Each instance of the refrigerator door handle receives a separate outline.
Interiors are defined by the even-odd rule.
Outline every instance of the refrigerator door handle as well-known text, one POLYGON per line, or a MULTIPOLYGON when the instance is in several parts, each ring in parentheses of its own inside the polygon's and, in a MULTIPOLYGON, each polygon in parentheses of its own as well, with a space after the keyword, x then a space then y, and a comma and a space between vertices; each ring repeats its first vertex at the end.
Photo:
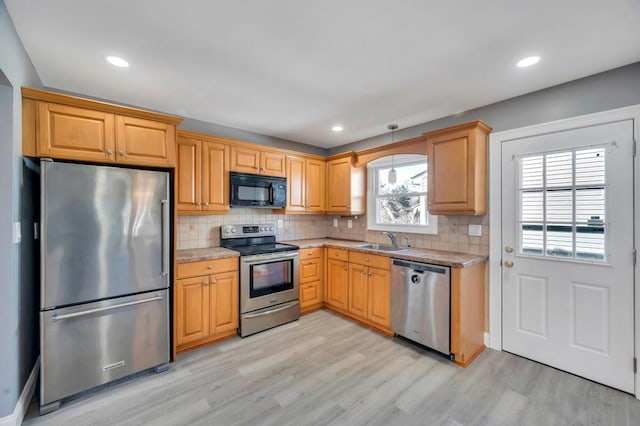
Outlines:
POLYGON ((168 270, 169 260, 169 204, 167 199, 161 200, 162 208, 162 275, 167 276, 169 272, 168 270))
POLYGON ((98 308, 67 314, 60 315, 56 315, 52 316, 51 320, 55 321, 72 318, 88 315, 95 313, 107 311, 140 304, 160 300, 164 298, 161 296, 155 296, 150 298, 124 303, 116 305, 98 308))

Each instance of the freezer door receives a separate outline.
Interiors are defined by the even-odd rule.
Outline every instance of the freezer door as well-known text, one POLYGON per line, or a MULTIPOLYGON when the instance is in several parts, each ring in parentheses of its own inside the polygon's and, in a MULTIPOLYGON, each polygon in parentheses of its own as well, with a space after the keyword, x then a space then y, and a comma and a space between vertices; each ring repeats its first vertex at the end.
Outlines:
POLYGON ((168 173, 160 172, 43 161, 41 169, 41 204, 42 248, 41 309, 48 309, 164 288, 168 287, 169 203, 168 173))
POLYGON ((169 361, 168 289, 66 308, 41 312, 41 405, 46 405, 71 395, 169 361))

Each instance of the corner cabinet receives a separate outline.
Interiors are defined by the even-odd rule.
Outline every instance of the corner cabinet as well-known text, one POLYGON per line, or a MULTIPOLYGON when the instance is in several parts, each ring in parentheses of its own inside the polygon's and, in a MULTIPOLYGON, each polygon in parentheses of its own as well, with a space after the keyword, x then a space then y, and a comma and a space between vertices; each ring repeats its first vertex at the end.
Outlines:
POLYGON ((155 167, 175 167, 175 157, 176 125, 181 122, 180 118, 152 112, 45 91, 27 88, 23 88, 23 156, 44 157, 101 163, 136 165, 155 167))
POLYGON ((325 181, 324 177, 325 167, 325 161, 317 158, 287 155, 286 160, 287 194, 287 205, 284 212, 293 214, 312 213, 324 213, 325 209, 325 195, 324 191, 325 181))
POLYGON ((174 303, 175 333, 174 338, 178 353, 201 346, 237 334, 239 309, 238 302, 238 258, 233 258, 222 259, 178 264, 174 303))
POLYGON ((327 182, 326 189, 326 212, 330 214, 342 214, 349 215, 364 214, 366 210, 366 166, 355 167, 355 155, 352 153, 328 158, 326 165, 327 182))
POLYGON ((428 166, 428 212, 433 215, 482 215, 486 213, 487 207, 487 159, 488 135, 492 129, 480 120, 423 134, 427 144, 428 166))
POLYGON ((217 213, 226 213, 229 209, 229 147, 221 140, 193 132, 179 131, 177 145, 176 192, 176 207, 178 214, 217 213))

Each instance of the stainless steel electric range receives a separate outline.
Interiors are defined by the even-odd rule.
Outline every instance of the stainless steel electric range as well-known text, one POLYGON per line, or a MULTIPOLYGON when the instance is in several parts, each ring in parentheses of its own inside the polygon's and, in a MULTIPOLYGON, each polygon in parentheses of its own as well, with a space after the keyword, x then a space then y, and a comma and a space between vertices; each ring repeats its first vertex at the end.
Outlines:
POLYGON ((240 252, 240 335, 243 337, 298 319, 299 315, 299 247, 288 244, 276 243, 275 224, 246 225, 222 225, 221 230, 221 246, 240 252))

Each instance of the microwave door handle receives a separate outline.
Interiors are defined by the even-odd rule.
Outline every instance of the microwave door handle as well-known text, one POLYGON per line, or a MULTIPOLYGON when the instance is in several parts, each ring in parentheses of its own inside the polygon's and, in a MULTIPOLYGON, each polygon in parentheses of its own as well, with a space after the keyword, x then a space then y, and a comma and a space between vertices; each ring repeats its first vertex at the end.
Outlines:
POLYGON ((270 197, 269 204, 272 205, 273 205, 274 202, 275 186, 276 185, 272 184, 270 186, 270 197))

